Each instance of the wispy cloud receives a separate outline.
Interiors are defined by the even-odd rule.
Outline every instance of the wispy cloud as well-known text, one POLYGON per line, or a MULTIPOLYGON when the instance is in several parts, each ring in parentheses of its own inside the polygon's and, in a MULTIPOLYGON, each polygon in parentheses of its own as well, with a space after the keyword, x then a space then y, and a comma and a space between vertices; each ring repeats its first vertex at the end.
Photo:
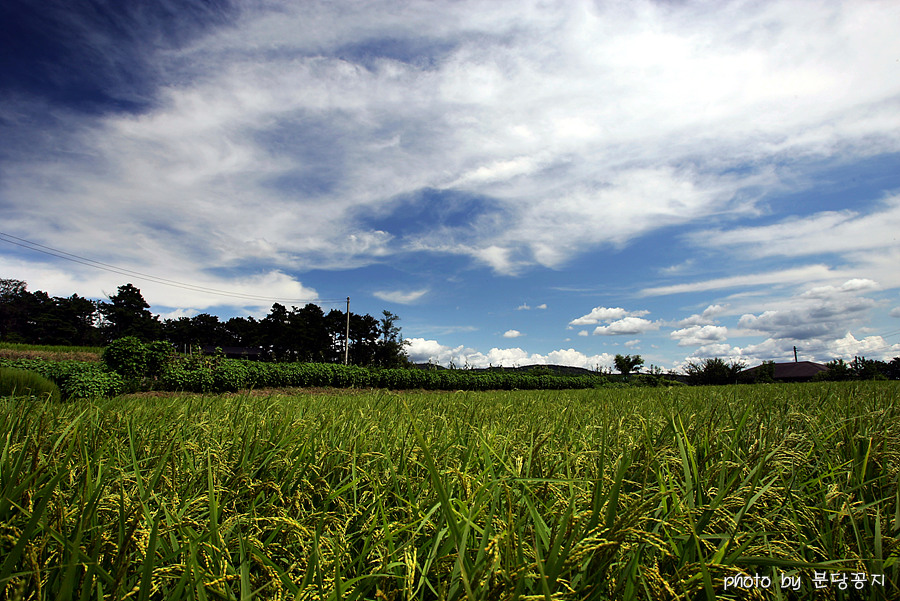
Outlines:
MULTIPOLYGON (((465 255, 502 273, 517 273, 531 265, 557 266, 592 246, 623 243, 648 232, 710 215, 746 211, 753 200, 741 191, 778 180, 769 167, 782 157, 841 152, 848 155, 900 149, 896 136, 900 116, 893 103, 900 86, 860 57, 889 55, 897 45, 894 26, 878 2, 805 9, 806 3, 672 7, 647 2, 625 5, 513 3, 439 3, 359 10, 347 3, 300 5, 276 2, 240 10, 233 27, 207 28, 202 37, 183 39, 162 51, 146 51, 144 61, 156 74, 148 108, 135 114, 61 116, 59 125, 43 135, 47 148, 78 148, 76 153, 33 154, 6 178, 5 197, 16 206, 5 218, 6 227, 22 233, 54 227, 77 251, 115 246, 130 261, 161 267, 180 255, 196 265, 237 266, 262 259, 284 271, 290 264, 321 268, 359 266, 410 249, 465 255), (390 210, 400 196, 424 189, 453 189, 487 199, 493 209, 463 225, 427 224, 404 234, 368 228, 363 213, 390 210), (172 230, 153 228, 162 214, 172 230)), ((834 233, 864 231, 868 221, 841 212, 805 225, 834 233)))
POLYGON ((430 291, 427 289, 419 289, 421 290, 407 291, 402 290, 386 291, 379 291, 373 292, 373 296, 386 301, 401 304, 408 304, 416 302, 425 296, 430 291))
POLYGON ((817 264, 802 267, 761 273, 731 276, 702 281, 646 288, 640 291, 642 296, 659 296, 683 293, 738 288, 776 284, 793 284, 804 282, 818 281, 840 277, 828 265, 817 264))

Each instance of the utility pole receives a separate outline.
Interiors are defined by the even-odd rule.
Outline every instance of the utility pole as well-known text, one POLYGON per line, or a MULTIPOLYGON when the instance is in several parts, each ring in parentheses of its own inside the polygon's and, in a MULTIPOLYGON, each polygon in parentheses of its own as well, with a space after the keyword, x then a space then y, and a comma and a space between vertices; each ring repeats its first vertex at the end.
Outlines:
POLYGON ((349 312, 350 297, 348 296, 346 300, 347 306, 346 313, 347 317, 346 322, 345 348, 344 359, 344 364, 348 366, 349 350, 349 342, 350 320, 350 310, 349 312))

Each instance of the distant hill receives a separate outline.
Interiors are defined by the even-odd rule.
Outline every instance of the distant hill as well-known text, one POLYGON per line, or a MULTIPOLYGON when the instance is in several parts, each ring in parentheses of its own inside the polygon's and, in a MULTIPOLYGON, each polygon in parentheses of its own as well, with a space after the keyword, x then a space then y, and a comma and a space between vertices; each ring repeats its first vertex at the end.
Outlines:
MULTIPOLYGON (((533 370, 546 371, 553 375, 568 376, 597 376, 602 374, 598 372, 579 367, 556 365, 527 365, 529 366, 507 367, 500 366, 485 368, 474 368, 466 371, 475 372, 481 372, 500 371, 507 372, 529 372, 533 370)), ((413 364, 414 368, 429 370, 430 369, 444 370, 449 368, 438 365, 425 363, 413 364)))

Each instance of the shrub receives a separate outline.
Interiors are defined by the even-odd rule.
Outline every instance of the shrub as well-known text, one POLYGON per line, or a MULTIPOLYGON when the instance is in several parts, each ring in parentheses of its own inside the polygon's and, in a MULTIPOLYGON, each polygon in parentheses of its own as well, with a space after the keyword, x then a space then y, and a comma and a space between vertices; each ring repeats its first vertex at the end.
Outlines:
POLYGON ((718 358, 709 358, 700 363, 691 362, 686 366, 685 371, 691 384, 700 385, 720 385, 733 384, 737 382, 739 374, 747 366, 743 363, 738 361, 727 363, 722 359, 718 358))
POLYGON ((68 399, 92 399, 116 396, 124 391, 125 383, 121 375, 115 372, 96 370, 94 371, 82 371, 73 373, 67 378, 65 390, 68 399))
POLYGON ((0 396, 28 397, 46 399, 59 402, 61 394, 59 387, 47 378, 33 371, 13 368, 0 368, 0 396))
POLYGON ((124 389, 124 380, 119 374, 109 371, 105 366, 94 362, 72 361, 49 361, 38 359, 20 359, 16 360, 0 360, 0 367, 8 367, 33 371, 50 380, 58 386, 63 399, 108 397, 115 396, 122 393, 124 389))
POLYGON ((128 336, 118 339, 110 343, 104 350, 102 354, 102 360, 107 367, 127 378, 139 378, 146 372, 148 365, 148 351, 144 343, 135 337, 128 336))
POLYGON ((175 350, 171 343, 164 341, 155 341, 146 344, 145 349, 146 365, 144 374, 148 377, 159 377, 166 371, 175 358, 175 350))

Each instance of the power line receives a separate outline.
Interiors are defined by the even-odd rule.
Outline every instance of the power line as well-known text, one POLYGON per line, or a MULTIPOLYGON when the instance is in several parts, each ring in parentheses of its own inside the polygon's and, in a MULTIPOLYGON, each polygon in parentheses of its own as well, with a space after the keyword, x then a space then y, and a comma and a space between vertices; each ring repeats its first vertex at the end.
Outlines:
POLYGON ((149 281, 159 284, 207 294, 250 300, 257 300, 278 302, 309 303, 343 303, 346 299, 290 299, 237 293, 180 282, 127 269, 70 253, 21 238, 0 231, 0 240, 23 248, 109 272, 149 281))

